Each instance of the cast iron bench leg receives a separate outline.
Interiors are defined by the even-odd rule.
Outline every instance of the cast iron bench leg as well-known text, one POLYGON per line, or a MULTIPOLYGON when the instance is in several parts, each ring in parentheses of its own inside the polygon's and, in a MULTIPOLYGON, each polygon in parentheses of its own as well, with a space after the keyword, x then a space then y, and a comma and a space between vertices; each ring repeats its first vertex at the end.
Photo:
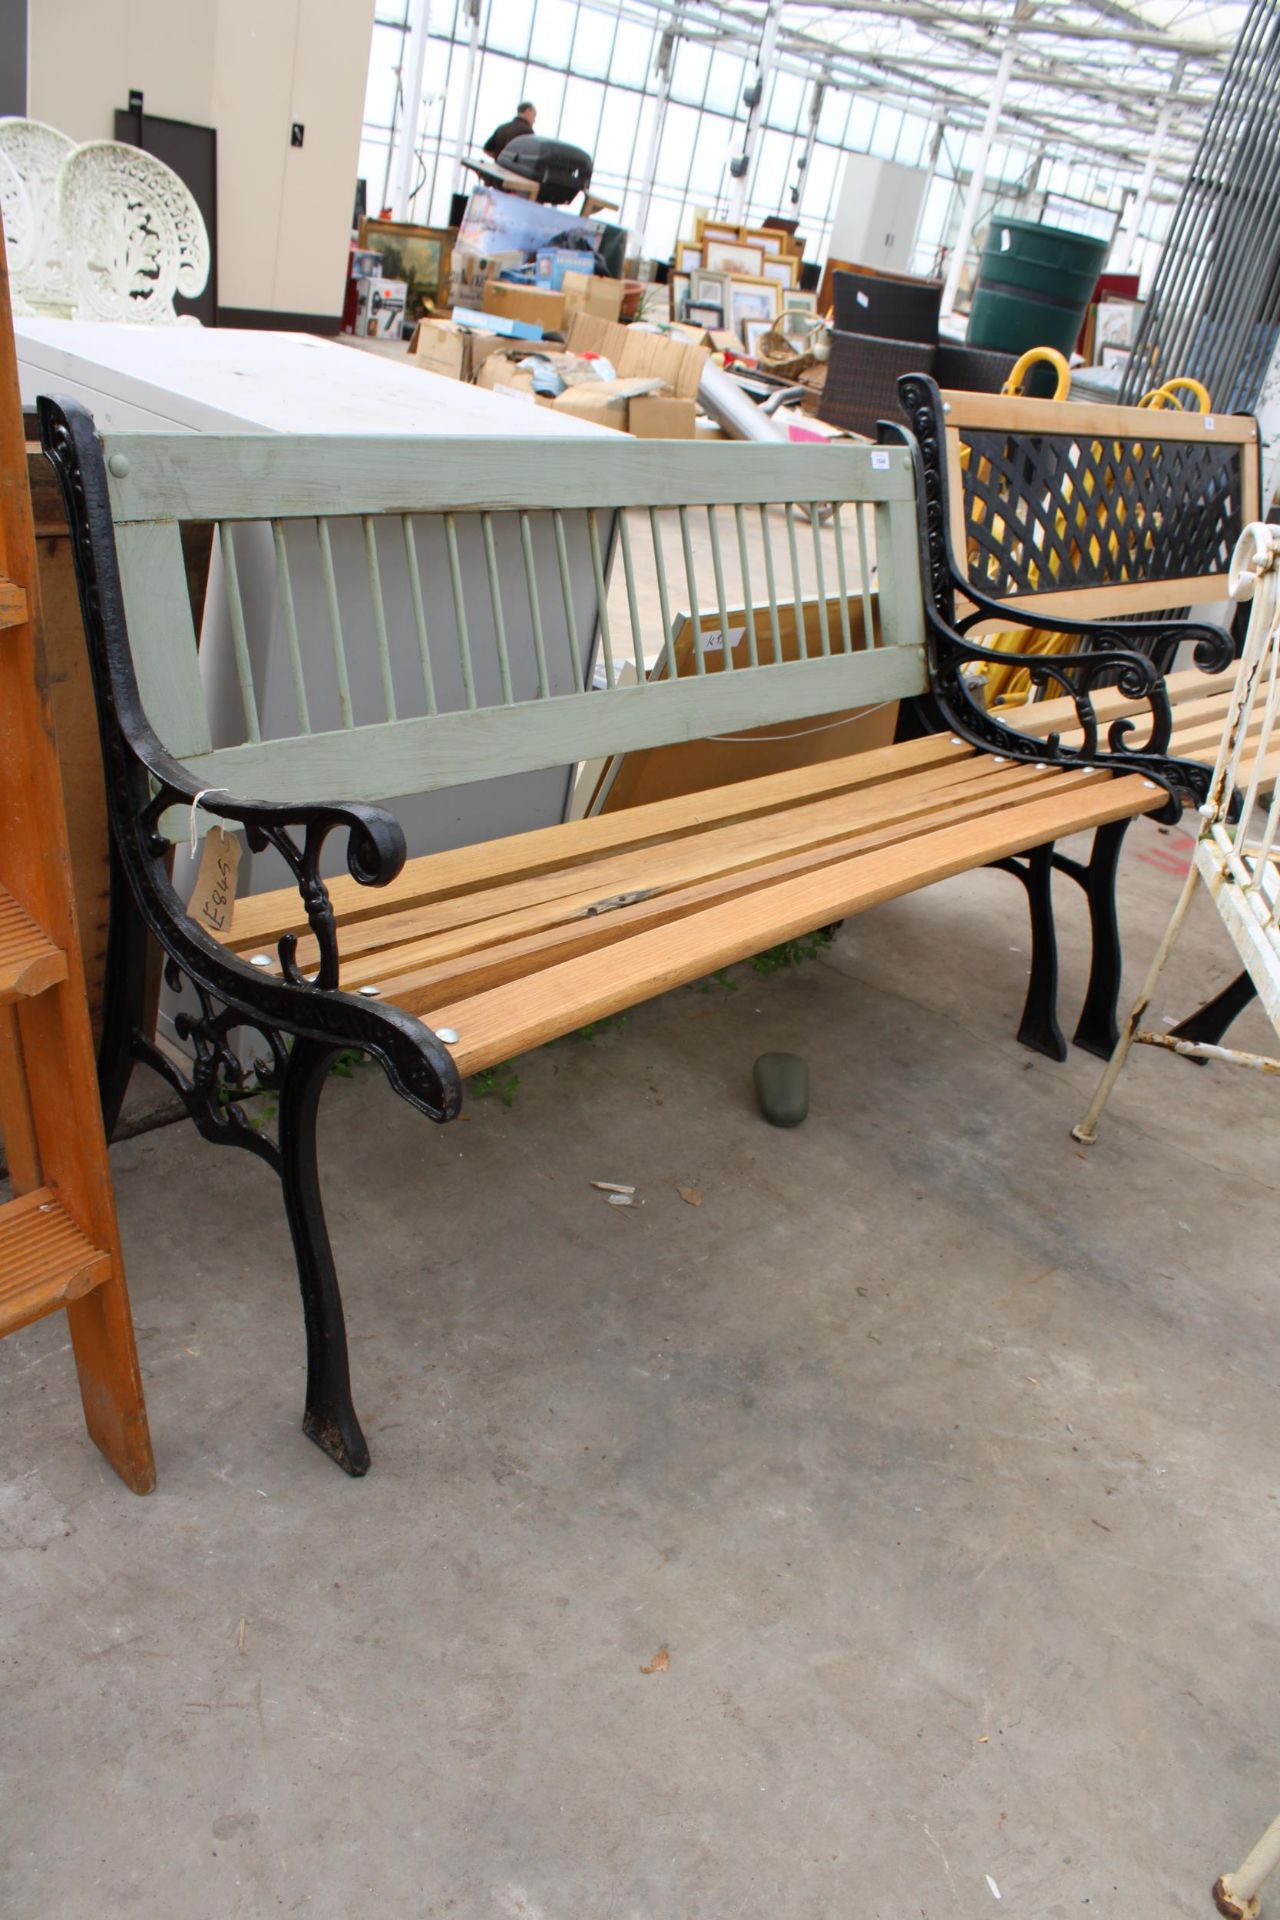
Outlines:
POLYGON ((1016 1037, 1023 1045, 1061 1063, 1067 1058, 1066 1042, 1057 1019, 1058 957, 1052 898, 1053 842, 1031 850, 1024 858, 1009 857, 990 864, 1015 875, 1022 882, 1028 898, 1031 930, 1031 956, 1027 992, 1016 1037))
MULTIPOLYGON (((1247 971, 1240 974, 1192 1015, 1171 1029, 1170 1037, 1205 1044, 1220 1044, 1231 1025, 1256 996, 1256 989, 1247 971)), ((1208 1061, 1196 1060, 1195 1065, 1208 1065, 1208 1061)))
POLYGON ((138 1042, 144 1024, 149 943, 147 928, 134 906, 113 839, 110 852, 109 919, 103 986, 101 1029, 97 1053, 98 1082, 106 1138, 111 1142, 139 1052, 138 1042))
POLYGON ((1130 821, 1122 820, 1097 828, 1089 861, 1082 864, 1065 855, 1055 855, 1054 866, 1070 876, 1083 888, 1088 905, 1092 941, 1091 968, 1085 997, 1073 1038, 1074 1044, 1104 1060, 1109 1060, 1119 1039, 1118 1004, 1122 973, 1122 953, 1116 892, 1119 856, 1130 821))
POLYGON ((371 1459, 351 1398, 346 1330, 339 1286, 323 1210, 317 1164, 316 1129, 319 1100, 337 1048, 300 1037, 293 1042, 281 1087, 279 1114, 280 1171, 289 1226, 294 1245, 305 1318, 308 1369, 303 1431, 353 1478, 367 1473, 371 1459))

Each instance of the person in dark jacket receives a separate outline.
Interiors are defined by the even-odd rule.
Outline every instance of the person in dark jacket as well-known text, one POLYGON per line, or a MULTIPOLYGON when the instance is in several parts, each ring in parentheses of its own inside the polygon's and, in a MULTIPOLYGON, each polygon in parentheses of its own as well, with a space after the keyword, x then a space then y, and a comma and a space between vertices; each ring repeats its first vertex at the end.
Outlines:
POLYGON ((513 140, 533 132, 536 119, 536 109, 532 102, 526 101, 519 104, 516 117, 498 127, 484 144, 483 151, 496 160, 506 146, 513 140))

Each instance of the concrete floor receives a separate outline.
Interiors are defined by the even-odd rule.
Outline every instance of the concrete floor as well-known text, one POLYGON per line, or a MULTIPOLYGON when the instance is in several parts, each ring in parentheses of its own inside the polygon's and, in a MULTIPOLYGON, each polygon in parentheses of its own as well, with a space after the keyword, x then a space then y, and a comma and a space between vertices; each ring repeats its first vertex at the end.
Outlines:
MULTIPOLYGON (((281 1912, 323 1920, 766 1920, 1209 1915, 1208 1888, 1277 1811, 1280 1650, 1280 1334, 1272 1227, 1280 1108, 1274 1083, 1142 1053, 1121 1083, 1101 1145, 1087 1156, 1067 1138, 1098 1070, 1085 1055, 1054 1067, 1013 1042, 1026 942, 1021 897, 1007 877, 984 872, 850 922, 827 957, 792 974, 668 996, 596 1039, 567 1041, 523 1062, 515 1106, 472 1100, 464 1123, 434 1131, 366 1069, 327 1095, 324 1157, 373 1473, 352 1484, 300 1437, 302 1328, 280 1208, 266 1169, 172 1126, 112 1151, 161 1480, 148 1501, 125 1494, 85 1440, 60 1320, 0 1344, 9 1478, 0 1488, 5 1790, 0 1795, 0 1914, 7 1920, 254 1920, 281 1912), (752 1111, 749 1064, 770 1045, 808 1054, 814 1109, 799 1132, 769 1131, 752 1111), (589 1184, 634 1181, 644 1207, 614 1211, 589 1184)), ((1183 840, 1137 825, 1122 878, 1131 957, 1146 959, 1173 897, 1183 840)), ((1169 991, 1180 1014, 1234 970, 1211 914, 1196 918, 1169 991)), ((1082 986, 1081 904, 1063 889, 1066 1003, 1082 986)))

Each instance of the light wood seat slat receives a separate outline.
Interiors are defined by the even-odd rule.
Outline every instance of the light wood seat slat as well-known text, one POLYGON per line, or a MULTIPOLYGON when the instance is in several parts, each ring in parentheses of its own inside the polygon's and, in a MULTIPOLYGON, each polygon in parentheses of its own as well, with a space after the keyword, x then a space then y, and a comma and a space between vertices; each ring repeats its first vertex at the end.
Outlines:
POLYGON ((1082 795, 1072 795, 1069 812, 1057 795, 971 821, 939 827, 938 831, 787 878, 683 918, 677 940, 665 924, 636 934, 611 950, 590 952, 494 988, 443 1004, 418 1003, 413 993, 399 1001, 437 1031, 442 1026, 460 1035, 449 1048, 460 1071, 469 1074, 747 957, 769 945, 803 935, 817 925, 849 915, 1068 832, 1125 818, 1160 804, 1162 797, 1139 778, 1103 776, 1082 795))
MULTIPOLYGON (((618 944, 640 942, 658 981, 689 980, 793 934, 769 931, 795 900, 823 899, 822 913, 838 918, 968 866, 1160 805, 1162 792, 1140 779, 1000 762, 945 738, 858 756, 804 773, 827 791, 804 802, 789 774, 559 827, 561 863, 537 865, 541 831, 467 850, 470 863, 450 854, 424 856, 401 876, 401 911, 379 914, 380 896, 364 891, 340 922, 343 989, 377 986, 381 997, 463 1035, 453 1055, 468 1072, 595 1019, 599 995, 619 992, 614 1012, 638 996, 629 960, 618 944), (892 758, 904 768, 897 779, 868 782, 866 760, 892 758), (537 993, 532 1017, 499 995, 523 987, 537 993), (786 788, 793 804, 781 807, 761 791, 786 788), (534 872, 524 866, 526 843, 535 843, 534 872), (628 904, 593 907, 633 894, 645 896, 628 904)), ((268 947, 297 924, 297 893, 282 891, 241 902, 226 943, 243 957, 268 947)), ((298 963, 316 964, 310 936, 299 942, 298 963)), ((815 924, 804 906, 792 932, 815 924)))
MULTIPOLYGON (((577 862, 443 898, 431 897, 392 916, 350 911, 341 924, 343 961, 403 942, 472 930, 479 941, 487 940, 496 921, 525 913, 534 925, 545 913, 585 912, 604 900, 645 888, 670 886, 732 867, 750 868, 795 848, 846 835, 855 828, 954 806, 969 792, 995 790, 1018 774, 983 756, 872 788, 843 793, 768 815, 706 826, 696 833, 650 837, 638 819, 629 843, 596 860, 577 862)), ((285 930, 292 910, 288 893, 277 895, 279 914, 274 933, 285 930)), ((299 959, 304 966, 314 963, 315 947, 309 937, 300 942, 299 959)), ((243 940, 233 922, 231 944, 243 951, 243 940)))

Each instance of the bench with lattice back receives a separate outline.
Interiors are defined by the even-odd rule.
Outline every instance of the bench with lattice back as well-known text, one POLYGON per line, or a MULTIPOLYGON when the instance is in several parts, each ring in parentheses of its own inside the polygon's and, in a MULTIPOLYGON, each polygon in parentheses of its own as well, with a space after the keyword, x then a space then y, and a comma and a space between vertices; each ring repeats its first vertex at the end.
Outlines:
MULTIPOLYGON (((1048 879, 1054 840, 1199 797, 1204 773, 1168 755, 1169 709, 1152 663, 1111 643, 1049 670, 1084 732, 1077 748, 1018 734, 973 706, 959 667, 979 650, 939 618, 923 578, 916 453, 912 447, 683 445, 604 437, 572 443, 97 433, 75 403, 41 402, 42 432, 71 516, 103 734, 115 857, 134 910, 114 918, 101 1082, 110 1121, 136 1058, 168 1076, 206 1137, 254 1151, 280 1172, 304 1298, 309 1364, 304 1430, 353 1474, 369 1460, 351 1401, 341 1300, 324 1222, 315 1157, 316 1104, 337 1049, 358 1048, 379 1060, 396 1091, 436 1122, 458 1115, 462 1076, 861 909, 991 861, 1026 869, 1035 942, 1023 1038, 1060 1053, 1048 879), (386 800, 663 743, 927 696, 947 731, 838 761, 411 859, 386 800), (174 843, 214 824, 285 860, 297 885, 242 897, 221 935, 186 909, 169 876, 174 843), (212 521, 238 683, 238 709, 210 714, 182 563, 181 528, 212 521), (182 1068, 141 1029, 147 929, 162 946, 190 1061, 182 1068), (715 609, 697 623, 693 673, 646 676, 688 606, 715 609), (1089 686, 1148 716, 1122 743, 1099 740, 1089 686), (250 1087, 279 1091, 278 1141, 250 1125, 241 1105, 250 1087), (822 607, 806 647, 785 658, 778 609, 822 607), (869 589, 868 555, 876 556, 880 616, 856 646, 851 609, 869 589), (325 840, 345 835, 348 875, 322 879, 325 840), (271 624, 278 683, 265 695, 260 616, 271 624), (360 616, 340 569, 359 555, 360 616), (732 630, 732 605, 767 608, 767 616, 732 630)), ((1102 1045, 1113 956, 1100 883, 1092 1018, 1102 1045)))

